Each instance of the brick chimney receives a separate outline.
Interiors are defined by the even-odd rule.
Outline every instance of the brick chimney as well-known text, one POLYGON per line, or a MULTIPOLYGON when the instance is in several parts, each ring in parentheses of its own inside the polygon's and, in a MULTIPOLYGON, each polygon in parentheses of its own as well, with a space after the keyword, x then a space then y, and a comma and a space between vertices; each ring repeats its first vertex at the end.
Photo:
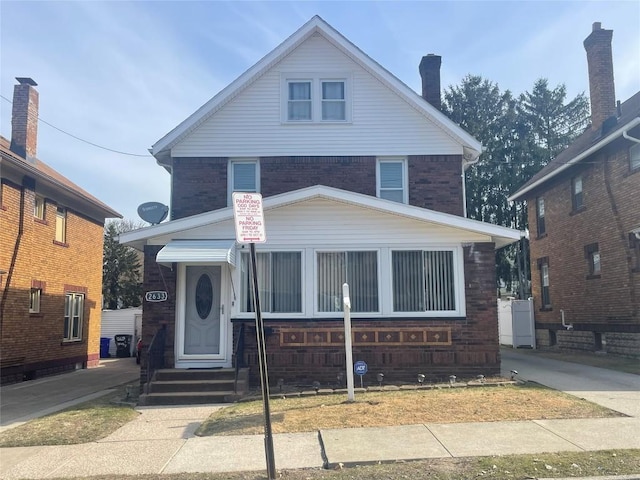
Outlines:
POLYGON ((433 54, 429 54, 423 57, 418 68, 422 79, 422 97, 433 106, 441 111, 440 70, 441 64, 441 56, 433 54))
POLYGON ((34 87, 38 85, 32 78, 17 77, 19 84, 14 86, 12 117, 11 151, 19 155, 28 160, 35 160, 37 149, 37 137, 39 94, 34 87))
POLYGON ((587 54, 591 111, 591 118, 592 130, 600 129, 606 119, 615 114, 615 94, 612 53, 612 40, 613 30, 602 30, 600 22, 594 22, 591 34, 584 40, 583 44, 587 54))

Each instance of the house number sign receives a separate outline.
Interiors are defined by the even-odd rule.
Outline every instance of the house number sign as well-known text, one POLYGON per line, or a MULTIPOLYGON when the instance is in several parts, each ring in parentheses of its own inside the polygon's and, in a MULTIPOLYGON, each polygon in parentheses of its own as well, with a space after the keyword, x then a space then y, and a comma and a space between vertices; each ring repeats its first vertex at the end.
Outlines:
POLYGON ((150 291, 145 293, 145 300, 148 302, 162 302, 167 300, 168 299, 168 295, 166 291, 150 291))

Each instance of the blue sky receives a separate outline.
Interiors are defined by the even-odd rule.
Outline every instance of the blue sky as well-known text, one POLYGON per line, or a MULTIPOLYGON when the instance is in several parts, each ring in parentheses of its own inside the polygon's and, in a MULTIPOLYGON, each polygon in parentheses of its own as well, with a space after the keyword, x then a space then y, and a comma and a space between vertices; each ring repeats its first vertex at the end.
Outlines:
MULTIPOLYGON (((588 90, 586 57, 582 44, 595 21, 614 31, 613 50, 616 97, 624 101, 640 89, 640 3, 636 1, 503 1, 287 2, 170 2, 93 2, 18 2, 2 0, 0 4, 1 38, 0 83, 2 96, 11 100, 16 77, 31 77, 39 84, 40 118, 78 137, 115 150, 144 155, 148 148, 312 17, 317 14, 415 91, 420 92, 419 61, 427 52, 442 55, 442 87, 458 84, 467 73, 481 75, 518 94, 531 89, 537 78, 548 78, 552 87, 564 82, 571 97, 588 90)), ((137 219, 136 206, 147 201, 169 202, 169 176, 151 157, 122 155, 87 145, 41 123, 38 138, 38 157, 131 220, 137 219)), ((0 98, 2 136, 10 139, 10 103, 0 98)))

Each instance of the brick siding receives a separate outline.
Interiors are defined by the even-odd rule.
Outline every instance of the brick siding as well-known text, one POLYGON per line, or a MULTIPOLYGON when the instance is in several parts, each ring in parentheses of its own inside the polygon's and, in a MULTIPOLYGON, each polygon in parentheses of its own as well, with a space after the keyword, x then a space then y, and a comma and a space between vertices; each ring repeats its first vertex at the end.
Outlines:
POLYGON ((630 142, 620 139, 549 183, 543 191, 532 192, 528 198, 530 232, 537 232, 535 198, 542 195, 545 201, 545 215, 546 235, 531 240, 532 287, 535 307, 537 338, 541 346, 551 346, 547 330, 558 331, 558 347, 579 350, 596 350, 595 333, 604 334, 606 352, 627 355, 640 356, 640 272, 635 266, 634 253, 629 240, 629 232, 640 225, 640 209, 637 204, 640 190, 640 171, 631 172, 629 168, 629 152, 630 142), (541 311, 540 298, 540 276, 536 261, 543 257, 549 257, 549 266, 551 311, 541 311), (588 276, 588 261, 585 257, 585 246, 598 243, 601 260, 601 275, 593 277, 588 276), (572 213, 571 190, 571 178, 582 174, 583 184, 584 208, 572 213), (574 330, 566 332, 561 325, 561 308, 565 313, 566 323, 574 324, 574 330))
MULTIPOLYGON (((76 368, 77 364, 90 367, 98 365, 100 336, 103 230, 102 225, 78 215, 71 209, 67 209, 67 238, 65 246, 54 244, 56 205, 50 198, 46 200, 45 222, 33 218, 35 194, 33 190, 25 188, 23 204, 24 212, 23 234, 21 238, 10 285, 7 285, 8 273, 0 276, 0 295, 7 289, 2 322, 2 358, 23 358, 23 372, 29 378, 76 368), (65 285, 86 289, 84 315, 82 329, 82 341, 63 343, 65 285), (41 298, 40 313, 29 314, 30 287, 39 284, 44 287, 41 298)), ((21 205, 21 187, 3 179, 2 190, 2 207, 0 213, 0 269, 9 272, 17 240, 21 205)))

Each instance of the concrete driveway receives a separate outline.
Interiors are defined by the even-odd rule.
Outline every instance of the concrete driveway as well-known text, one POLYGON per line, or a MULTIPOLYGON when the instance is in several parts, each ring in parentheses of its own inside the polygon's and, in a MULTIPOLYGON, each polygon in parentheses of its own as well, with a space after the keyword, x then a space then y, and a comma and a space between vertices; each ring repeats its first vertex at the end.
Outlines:
POLYGON ((633 417, 640 417, 640 376, 591 366, 549 359, 526 352, 513 349, 502 349, 502 376, 509 377, 511 369, 518 371, 517 379, 533 381, 547 386, 588 400, 633 417))
POLYGON ((134 358, 101 359, 99 367, 82 370, 1 387, 0 392, 0 431, 37 417, 61 410, 70 406, 105 394, 110 389, 116 386, 136 381, 140 375, 140 369, 134 358))

